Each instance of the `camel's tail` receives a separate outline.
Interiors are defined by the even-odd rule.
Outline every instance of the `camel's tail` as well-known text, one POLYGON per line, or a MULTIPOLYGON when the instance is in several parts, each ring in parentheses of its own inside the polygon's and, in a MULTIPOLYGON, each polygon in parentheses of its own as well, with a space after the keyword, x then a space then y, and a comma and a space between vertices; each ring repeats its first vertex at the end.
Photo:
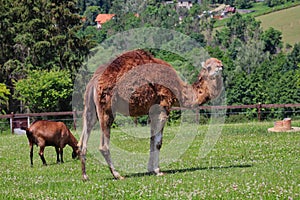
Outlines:
POLYGON ((77 146, 82 150, 85 150, 87 145, 88 139, 92 129, 95 124, 97 120, 97 115, 96 111, 97 103, 97 99, 96 82, 93 78, 88 84, 86 88, 86 90, 84 98, 84 103, 83 122, 83 128, 81 136, 77 146))

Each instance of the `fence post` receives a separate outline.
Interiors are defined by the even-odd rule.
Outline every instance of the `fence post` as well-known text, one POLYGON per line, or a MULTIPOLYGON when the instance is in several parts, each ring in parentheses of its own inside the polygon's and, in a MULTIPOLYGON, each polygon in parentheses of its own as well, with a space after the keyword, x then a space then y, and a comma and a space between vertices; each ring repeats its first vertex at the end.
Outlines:
POLYGON ((73 118, 73 125, 75 131, 76 129, 76 111, 74 111, 72 112, 73 118))
POLYGON ((14 134, 14 128, 13 124, 14 118, 14 113, 12 112, 11 111, 10 124, 11 133, 14 134))
POLYGON ((260 102, 258 105, 257 103, 258 115, 258 120, 260 123, 261 119, 261 108, 262 106, 260 102))

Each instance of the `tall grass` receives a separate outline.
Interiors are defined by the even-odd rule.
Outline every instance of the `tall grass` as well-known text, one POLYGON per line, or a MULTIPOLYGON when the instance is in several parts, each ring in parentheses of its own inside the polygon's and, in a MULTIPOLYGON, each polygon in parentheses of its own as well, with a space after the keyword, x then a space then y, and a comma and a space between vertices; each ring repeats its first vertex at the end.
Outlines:
MULTIPOLYGON (((247 199, 300 199, 300 163, 299 159, 300 151, 300 133, 293 132, 289 133, 268 133, 267 128, 272 127, 273 123, 246 123, 242 124, 225 124, 221 136, 212 150, 206 157, 202 158, 198 151, 209 128, 207 125, 184 127, 184 131, 178 133, 179 126, 167 126, 165 130, 164 143, 162 149, 167 147, 177 134, 186 134, 191 130, 197 131, 195 137, 189 147, 180 158, 167 165, 161 165, 165 175, 160 177, 149 175, 143 171, 130 172, 121 166, 117 169, 127 178, 121 181, 114 180, 107 167, 99 162, 100 154, 97 149, 98 142, 98 134, 96 129, 92 134, 88 149, 87 172, 90 178, 89 182, 82 182, 81 177, 80 161, 71 159, 71 147, 65 147, 65 163, 56 165, 55 150, 51 147, 46 148, 45 156, 49 165, 45 167, 38 156, 38 151, 35 147, 34 156, 34 167, 30 167, 28 142, 26 136, 21 136, 6 134, 0 136, 0 180, 1 186, 0 199, 247 199)), ((145 137, 148 128, 143 127, 129 128, 130 130, 141 133, 142 137, 135 135, 125 134, 125 127, 112 129, 112 136, 111 140, 114 145, 127 151, 148 153, 149 139, 145 137)), ((295 121, 292 126, 300 126, 300 121, 295 121)))

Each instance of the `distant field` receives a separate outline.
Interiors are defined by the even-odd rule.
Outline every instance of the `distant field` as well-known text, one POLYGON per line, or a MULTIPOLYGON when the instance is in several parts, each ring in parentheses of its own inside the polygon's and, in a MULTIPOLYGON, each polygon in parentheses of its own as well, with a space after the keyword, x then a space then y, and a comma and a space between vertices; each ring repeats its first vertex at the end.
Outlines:
MULTIPOLYGON (((107 167, 97 161, 101 156, 98 150, 99 138, 96 130, 92 133, 88 149, 87 164, 87 172, 91 180, 86 182, 81 181, 80 160, 72 160, 70 146, 64 149, 65 163, 59 165, 55 163, 55 151, 53 147, 47 147, 44 154, 49 166, 43 166, 38 154, 38 149, 34 148, 34 166, 30 167, 28 142, 25 135, 0 134, 0 200, 19 199, 154 199, 278 199, 300 199, 300 133, 268 133, 266 128, 273 127, 273 122, 262 123, 228 124, 224 125, 221 136, 212 150, 205 158, 198 156, 199 150, 208 129, 208 125, 189 125, 179 134, 187 137, 191 131, 196 131, 196 136, 190 146, 181 157, 168 165, 161 165, 162 169, 166 174, 160 177, 150 176, 137 169, 133 172, 126 171, 126 156, 118 158, 122 165, 117 167, 126 178, 120 181, 114 180, 107 167)), ((113 129, 111 141, 114 146, 126 150, 130 152, 143 152, 148 154, 149 140, 146 136, 149 129, 142 127, 131 128, 132 132, 142 134, 143 138, 133 137, 133 135, 124 134, 124 127, 113 129)), ((179 126, 165 126, 165 132, 163 152, 179 130, 179 126)), ((293 126, 300 126, 300 121, 293 121, 293 126)), ((136 156, 132 156, 130 160, 137 160, 136 156)))
POLYGON ((256 18, 262 22, 262 26, 264 30, 269 29, 267 28, 272 27, 282 32, 283 36, 283 41, 286 43, 292 44, 292 45, 298 42, 300 42, 300 6, 295 6, 297 7, 294 7, 282 10, 268 14, 260 16, 256 18))

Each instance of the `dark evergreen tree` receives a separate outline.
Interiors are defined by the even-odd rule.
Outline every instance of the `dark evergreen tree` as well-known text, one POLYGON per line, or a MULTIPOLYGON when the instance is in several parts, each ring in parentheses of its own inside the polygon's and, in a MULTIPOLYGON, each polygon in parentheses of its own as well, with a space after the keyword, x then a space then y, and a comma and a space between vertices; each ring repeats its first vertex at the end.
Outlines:
MULTIPOLYGON (((83 37, 81 38, 76 35, 82 24, 75 1, 60 1, 56 0, 50 1, 41 0, 15 1, 9 0, 2 3, 1 8, 6 10, 0 13, 1 20, 0 31, 0 42, 2 46, 0 54, 4 55, 0 59, 1 73, 1 77, 6 84, 10 87, 12 96, 14 94, 13 87, 13 82, 25 77, 28 70, 37 69, 44 69, 49 70, 54 68, 59 69, 64 69, 69 71, 74 79, 76 71, 81 65, 84 58, 89 52, 91 46, 90 39, 83 37)), ((10 111, 18 111, 17 102, 10 97, 10 111)))

